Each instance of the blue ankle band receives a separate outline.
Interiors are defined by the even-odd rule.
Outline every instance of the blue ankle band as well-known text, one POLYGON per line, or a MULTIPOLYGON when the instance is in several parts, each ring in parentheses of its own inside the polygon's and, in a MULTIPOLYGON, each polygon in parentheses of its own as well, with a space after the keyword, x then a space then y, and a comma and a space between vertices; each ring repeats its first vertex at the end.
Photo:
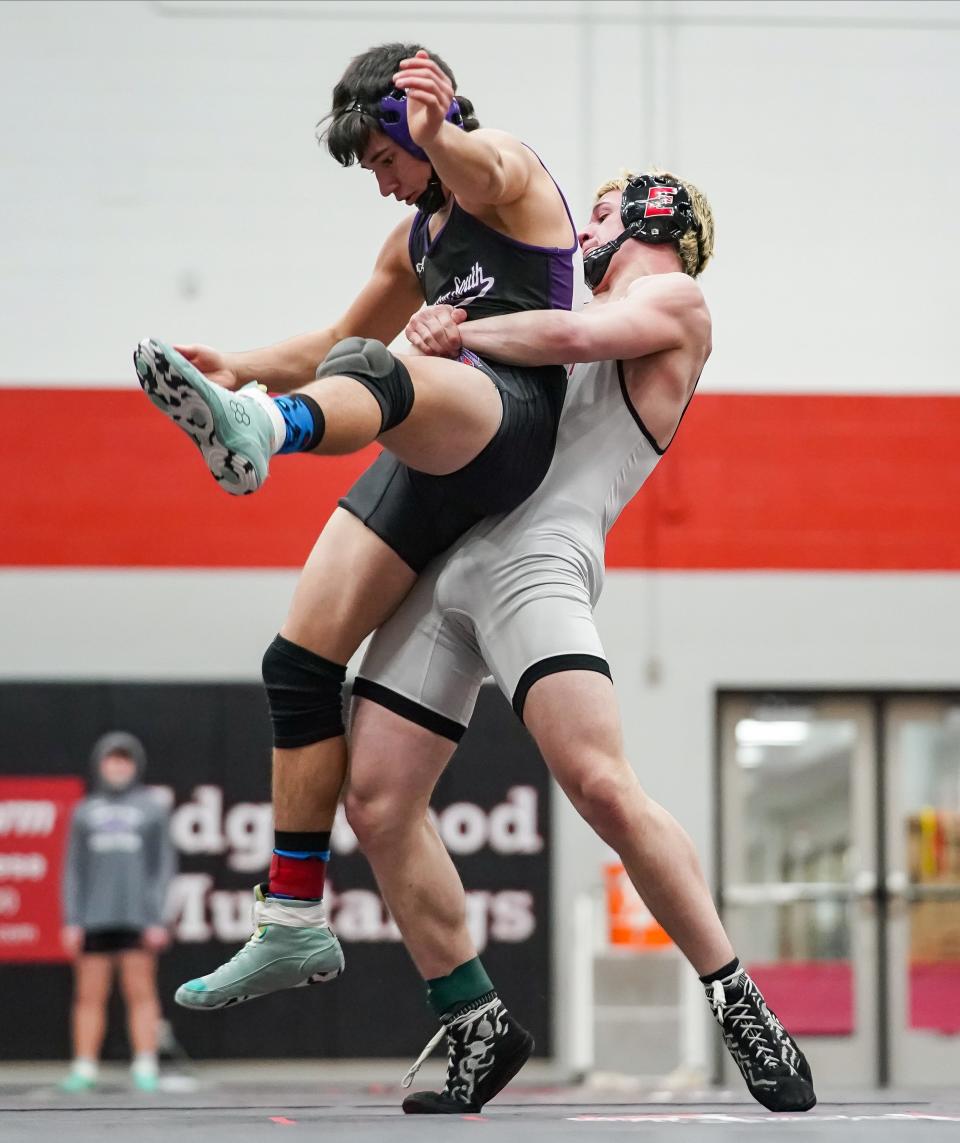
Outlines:
POLYGON ((324 861, 329 861, 330 857, 330 850, 322 851, 291 851, 274 849, 272 853, 282 856, 298 860, 305 860, 311 858, 318 859, 324 861))
POLYGON ((282 454, 309 451, 316 447, 323 436, 325 425, 323 414, 320 408, 312 398, 306 395, 292 394, 275 398, 275 403, 283 418, 285 429, 285 439, 278 452, 282 454))

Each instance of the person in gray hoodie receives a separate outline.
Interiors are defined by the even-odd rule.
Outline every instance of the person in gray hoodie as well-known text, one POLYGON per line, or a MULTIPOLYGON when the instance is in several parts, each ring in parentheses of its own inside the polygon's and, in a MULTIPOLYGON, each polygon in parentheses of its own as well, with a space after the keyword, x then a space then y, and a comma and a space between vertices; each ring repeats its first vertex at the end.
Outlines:
POLYGON ((64 926, 62 938, 65 949, 74 957, 75 985, 73 1008, 73 1065, 61 1088, 76 1093, 96 1086, 99 1055, 105 1030, 107 1004, 115 972, 119 972, 133 1054, 132 1077, 135 1087, 152 1092, 157 1084, 156 1040, 160 1010, 156 986, 156 958, 170 940, 163 922, 165 898, 175 867, 175 852, 170 838, 168 812, 142 783, 147 760, 143 744, 131 734, 115 731, 102 736, 94 745, 91 757, 92 792, 74 808, 62 881, 64 926))

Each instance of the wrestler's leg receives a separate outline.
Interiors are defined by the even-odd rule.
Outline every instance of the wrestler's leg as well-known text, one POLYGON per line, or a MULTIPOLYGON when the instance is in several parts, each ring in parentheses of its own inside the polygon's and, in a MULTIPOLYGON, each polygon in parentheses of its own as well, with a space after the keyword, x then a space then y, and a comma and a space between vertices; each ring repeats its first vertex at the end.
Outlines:
POLYGON ((378 342, 353 337, 335 347, 324 366, 329 371, 297 392, 273 399, 254 383, 235 393, 209 382, 191 363, 169 346, 147 339, 134 354, 140 382, 152 402, 195 441, 217 482, 234 495, 257 490, 266 478, 271 456, 278 452, 310 452, 332 456, 358 451, 379 438, 400 459, 426 474, 445 475, 467 466, 495 436, 503 415, 503 404, 497 386, 484 370, 449 360, 421 357, 398 358, 378 342))
POLYGON ((545 676, 530 687, 522 716, 554 776, 579 813, 620 856, 628 874, 648 907, 701 976, 713 972, 732 960, 734 953, 717 913, 692 840, 679 823, 645 793, 624 754, 619 712, 613 685, 605 675, 592 671, 568 671, 545 676))
MULTIPOLYGON (((337 508, 327 522, 304 567, 280 633, 283 638, 334 664, 345 665, 369 633, 385 622, 412 587, 417 575, 387 544, 349 512, 337 508)), ((275 827, 287 831, 330 830, 346 772, 346 747, 338 691, 336 725, 327 729, 339 731, 297 747, 276 747, 273 756, 273 786, 275 827)), ((311 737, 310 726, 305 727, 302 737, 311 737)), ((275 730, 282 729, 274 716, 275 730)), ((321 734, 319 726, 311 733, 321 734)))
POLYGON ((382 893, 417 968, 425 980, 442 977, 477 955, 467 932, 464 890, 460 878, 427 812, 433 789, 454 751, 455 743, 407 720, 377 704, 360 699, 355 701, 351 729, 351 769, 345 800, 346 816, 375 874, 382 893))
POLYGON ((764 998, 735 956, 716 910, 691 839, 671 815, 645 794, 624 755, 619 714, 612 684, 607 676, 594 671, 572 671, 547 675, 531 685, 521 712, 551 771, 580 814, 617 853, 644 902, 698 972, 728 1048, 741 1071, 752 1095, 772 1111, 804 1111, 816 1105, 809 1065, 797 1045, 765 1003, 764 998))
MULTIPOLYGON (((380 352, 393 362, 390 372, 403 378, 400 384, 377 384, 359 370, 350 375, 330 374, 312 382, 296 393, 313 398, 323 413, 324 437, 309 451, 326 456, 356 451, 377 439, 400 460, 419 471, 442 476, 464 467, 484 449, 499 428, 503 410, 498 390, 484 370, 442 358, 394 355, 380 347, 380 352), (374 382, 373 390, 364 387, 374 382)), ((336 346, 324 367, 335 368, 339 360, 336 346)))
POLYGON ((388 545, 351 514, 338 508, 328 521, 305 566, 283 628, 264 655, 264 674, 274 731, 273 772, 275 843, 267 889, 254 891, 257 927, 268 926, 267 937, 250 941, 234 958, 209 974, 183 984, 176 993, 177 1003, 192 1008, 215 1009, 306 983, 333 979, 343 968, 343 953, 327 923, 322 901, 331 830, 346 771, 347 754, 343 720, 341 690, 347 662, 365 637, 388 618, 416 580, 416 574, 388 545))
MULTIPOLYGON (((352 724, 350 781, 346 798, 347 816, 373 869, 384 898, 427 985, 429 1001, 442 1024, 448 1047, 448 1072, 441 1092, 416 1092, 404 1100, 403 1109, 408 1114, 461 1114, 478 1111, 510 1081, 532 1052, 533 1040, 504 1007, 481 963, 466 927, 465 898, 461 881, 426 812, 432 790, 453 751, 454 743, 405 719, 375 703, 358 700, 352 724)), ((405 1087, 437 1041, 432 1041, 408 1075, 405 1087)))

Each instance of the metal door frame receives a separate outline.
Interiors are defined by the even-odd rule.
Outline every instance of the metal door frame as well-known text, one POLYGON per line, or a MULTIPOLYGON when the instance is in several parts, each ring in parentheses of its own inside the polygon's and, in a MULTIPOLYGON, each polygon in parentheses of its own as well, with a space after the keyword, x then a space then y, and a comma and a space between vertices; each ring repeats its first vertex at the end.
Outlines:
MULTIPOLYGON (((853 1029, 847 1036, 818 1038, 819 1069, 834 1072, 841 1067, 851 1072, 851 1082, 860 1085, 874 1083, 878 1032, 876 999, 872 986, 880 971, 877 964, 876 915, 872 903, 877 883, 875 794, 872 776, 876 754, 873 708, 861 698, 842 694, 807 696, 798 705, 812 707, 815 719, 851 721, 858 729, 849 769, 849 837, 858 861, 848 880, 834 882, 796 883, 788 887, 780 883, 752 886, 730 884, 722 858, 727 824, 736 833, 738 805, 735 791, 724 789, 723 742, 732 743, 734 725, 764 698, 737 693, 726 695, 720 700, 718 798, 720 859, 717 865, 717 897, 722 913, 729 917, 729 906, 753 902, 772 905, 826 899, 843 903, 850 926, 849 962, 853 971, 853 1029)), ((783 705, 788 696, 777 695, 776 705, 783 705)), ((728 768, 727 779, 734 777, 728 768)))
MULTIPOLYGON (((846 701, 867 704, 871 716, 874 753, 872 782, 874 793, 873 801, 876 883, 870 894, 876 914, 875 983, 875 1076, 878 1087, 889 1087, 892 1069, 891 1024, 895 1015, 891 1002, 892 973, 898 969, 893 953, 902 952, 902 940, 890 931, 891 904, 903 890, 895 877, 891 884, 889 862, 891 831, 898 823, 894 822, 890 786, 892 759, 887 733, 889 714, 896 702, 943 706, 960 704, 960 692, 955 688, 931 686, 909 688, 841 687, 836 688, 763 685, 717 687, 714 708, 713 822, 714 894, 722 913, 724 886, 723 868, 724 852, 723 765, 724 711, 732 702, 811 705, 846 701)), ((714 1061, 714 1081, 721 1078, 725 1053, 718 1039, 714 1061)))
MULTIPOLYGON (((948 707, 960 705, 960 696, 945 692, 936 696, 899 696, 882 703, 882 715, 888 750, 885 756, 888 791, 884 824, 890 868, 885 873, 888 963, 884 966, 889 1003, 888 1017, 891 1034, 889 1038, 890 1073, 895 1084, 913 1086, 931 1083, 952 1083, 955 1075, 950 1052, 944 1053, 943 1038, 935 1031, 911 1030, 909 1023, 909 963, 910 917, 906 908, 911 900, 936 899, 943 893, 909 884, 904 837, 904 807, 901 796, 904 772, 901 759, 892 747, 892 733, 898 721, 940 714, 948 707)), ((955 891, 946 893, 947 899, 957 899, 955 891)))

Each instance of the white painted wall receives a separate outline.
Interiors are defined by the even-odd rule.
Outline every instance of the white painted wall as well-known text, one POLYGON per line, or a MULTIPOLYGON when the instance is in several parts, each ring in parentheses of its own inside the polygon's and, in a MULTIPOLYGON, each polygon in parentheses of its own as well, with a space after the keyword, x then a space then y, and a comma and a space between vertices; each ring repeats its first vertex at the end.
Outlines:
POLYGON ((581 217, 596 183, 625 164, 670 166, 700 184, 712 200, 718 220, 718 259, 704 280, 716 315, 716 351, 703 385, 715 389, 956 391, 960 386, 947 343, 953 320, 950 276, 960 251, 960 215, 949 207, 960 189, 960 156, 952 142, 960 93, 960 4, 952 0, 864 3, 592 0, 461 4, 292 0, 6 2, 0 5, 0 163, 0 383, 132 383, 129 349, 144 332, 238 348, 270 341, 331 319, 362 283, 398 206, 380 201, 369 175, 339 169, 313 142, 313 128, 348 57, 376 42, 421 38, 450 60, 484 122, 513 130, 543 153, 581 217))

